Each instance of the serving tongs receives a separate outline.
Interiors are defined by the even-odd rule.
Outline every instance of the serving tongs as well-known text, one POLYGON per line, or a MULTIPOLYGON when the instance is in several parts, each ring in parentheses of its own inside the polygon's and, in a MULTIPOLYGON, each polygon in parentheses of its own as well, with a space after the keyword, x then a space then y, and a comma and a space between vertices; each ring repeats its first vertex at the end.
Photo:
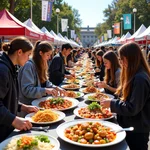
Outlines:
POLYGON ((40 127, 42 126, 38 127, 33 127, 30 129, 37 131, 41 131, 48 132, 48 130, 50 127, 51 126, 40 127))

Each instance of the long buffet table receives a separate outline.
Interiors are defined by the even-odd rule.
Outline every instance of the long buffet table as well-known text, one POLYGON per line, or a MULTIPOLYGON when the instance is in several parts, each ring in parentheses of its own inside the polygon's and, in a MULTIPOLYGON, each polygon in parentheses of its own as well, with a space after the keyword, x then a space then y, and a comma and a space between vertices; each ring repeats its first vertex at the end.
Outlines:
MULTIPOLYGON (((86 150, 91 150, 91 148, 78 146, 76 145, 71 144, 66 142, 59 138, 56 132, 56 128, 59 127, 57 126, 64 122, 71 121, 76 119, 80 119, 74 115, 73 112, 74 109, 69 109, 71 110, 67 110, 63 112, 67 115, 66 116, 62 121, 52 124, 50 124, 50 128, 46 134, 48 134, 56 138, 57 138, 60 143, 60 150, 77 150, 75 149, 82 150, 84 148, 86 148, 86 150)), ((115 145, 107 147, 94 148, 94 149, 109 150, 129 150, 127 143, 126 143, 124 139, 123 141, 115 145)), ((43 131, 35 131, 33 130, 21 132, 17 130, 14 130, 10 135, 9 137, 12 137, 16 135, 27 133, 39 133, 41 134, 46 132, 43 131)), ((84 99, 82 98, 79 99, 79 103, 78 107, 84 106, 86 105, 84 99)), ((115 118, 108 120, 114 123, 116 123, 116 119, 115 118)), ((38 125, 33 125, 36 126, 38 125)))

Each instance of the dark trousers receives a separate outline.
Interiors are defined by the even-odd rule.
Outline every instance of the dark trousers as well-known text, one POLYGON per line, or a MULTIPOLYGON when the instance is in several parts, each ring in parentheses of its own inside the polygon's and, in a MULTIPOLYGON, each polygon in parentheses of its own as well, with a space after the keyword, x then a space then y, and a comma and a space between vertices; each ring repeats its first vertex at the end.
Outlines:
POLYGON ((127 133, 126 137, 126 141, 130 149, 131 150, 148 150, 148 145, 149 137, 149 133, 139 133, 129 132, 125 132, 127 133))

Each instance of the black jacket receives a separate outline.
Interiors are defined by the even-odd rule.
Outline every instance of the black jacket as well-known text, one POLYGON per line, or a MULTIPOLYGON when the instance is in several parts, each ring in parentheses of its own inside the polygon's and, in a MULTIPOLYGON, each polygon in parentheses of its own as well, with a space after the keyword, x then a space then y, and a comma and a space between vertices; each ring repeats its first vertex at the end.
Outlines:
POLYGON ((111 101, 111 110, 112 112, 116 112, 118 114, 117 117, 118 122, 123 128, 133 126, 134 128, 134 132, 142 132, 140 133, 149 132, 150 130, 150 79, 146 72, 142 69, 140 69, 133 79, 131 87, 130 94, 125 102, 120 100, 114 101, 116 100, 111 101))
POLYGON ((55 55, 50 65, 49 70, 49 74, 50 80, 53 84, 58 85, 60 85, 64 79, 65 74, 70 74, 69 72, 65 70, 64 59, 64 58, 61 53, 57 53, 59 54, 55 55))
POLYGON ((6 53, 2 52, 0 52, 0 142, 6 138, 13 130, 14 129, 11 125, 14 119, 15 119, 15 115, 17 114, 18 106, 18 97, 17 90, 18 92, 17 86, 17 82, 16 71, 15 67, 9 58, 6 53))

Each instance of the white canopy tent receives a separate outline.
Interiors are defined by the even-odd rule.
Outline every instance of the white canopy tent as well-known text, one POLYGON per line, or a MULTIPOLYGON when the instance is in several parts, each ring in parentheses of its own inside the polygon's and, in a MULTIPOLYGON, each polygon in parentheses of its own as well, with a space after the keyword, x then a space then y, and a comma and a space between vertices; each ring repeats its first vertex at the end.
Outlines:
POLYGON ((125 39, 128 41, 135 41, 135 38, 146 30, 146 27, 142 24, 138 30, 129 38, 125 39))
POLYGON ((57 36, 61 38, 64 43, 69 43, 59 32, 57 36))
POLYGON ((131 37, 131 35, 128 31, 125 36, 121 39, 119 41, 120 44, 122 44, 126 42, 126 39, 131 37))
POLYGON ((139 35, 140 36, 135 37, 135 41, 139 41, 150 40, 150 25, 144 32, 139 35))
POLYGON ((52 29, 50 32, 50 34, 51 34, 59 41, 59 45, 65 44, 64 43, 64 42, 59 36, 58 37, 52 29))
POLYGON ((42 27, 41 30, 43 32, 47 35, 53 38, 54 40, 54 45, 60 44, 59 43, 59 41, 56 37, 55 39, 55 35, 54 37, 45 27, 42 27))

